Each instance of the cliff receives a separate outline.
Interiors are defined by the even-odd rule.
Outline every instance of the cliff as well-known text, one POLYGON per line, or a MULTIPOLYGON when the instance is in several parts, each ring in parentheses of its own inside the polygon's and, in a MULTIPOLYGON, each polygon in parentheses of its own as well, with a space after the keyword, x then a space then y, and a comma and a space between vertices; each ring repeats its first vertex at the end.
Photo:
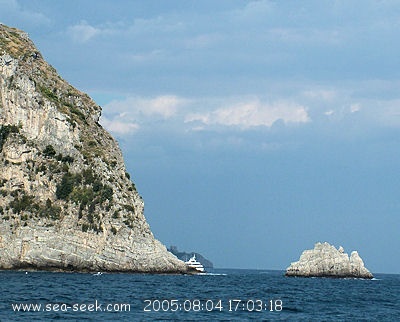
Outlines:
POLYGON ((343 247, 339 247, 338 249, 326 242, 324 243, 316 243, 313 250, 305 250, 300 257, 299 261, 292 263, 286 270, 286 276, 317 277, 331 277, 344 278, 348 277, 357 278, 365 278, 370 279, 374 276, 365 268, 362 260, 356 251, 352 251, 350 258, 346 252, 345 254, 343 247))
POLYGON ((144 203, 126 171, 122 155, 117 143, 99 124, 101 109, 90 97, 71 86, 57 74, 56 70, 45 61, 26 33, 0 24, 0 236, 0 269, 30 268, 93 271, 173 272, 187 272, 185 264, 167 251, 165 247, 155 239, 144 217, 144 203))

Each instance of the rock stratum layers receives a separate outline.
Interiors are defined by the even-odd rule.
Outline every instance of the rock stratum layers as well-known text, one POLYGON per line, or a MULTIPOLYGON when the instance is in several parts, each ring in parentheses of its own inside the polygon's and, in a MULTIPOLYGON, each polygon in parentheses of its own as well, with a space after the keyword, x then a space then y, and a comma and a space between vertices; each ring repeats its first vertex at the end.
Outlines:
POLYGON ((370 279, 374 277, 364 266, 363 261, 355 250, 352 252, 350 258, 346 252, 345 254, 343 247, 339 247, 338 249, 326 242, 324 243, 316 243, 314 249, 310 250, 305 250, 300 257, 299 261, 291 263, 286 272, 285 276, 314 277, 360 278, 370 279))
POLYGON ((45 61, 26 33, 0 24, 0 269, 12 269, 25 268, 86 271, 120 271, 166 273, 182 273, 187 271, 186 265, 166 250, 165 246, 155 239, 144 217, 144 203, 126 171, 122 154, 116 141, 99 124, 101 109, 90 97, 74 88, 59 76, 54 68, 45 61))

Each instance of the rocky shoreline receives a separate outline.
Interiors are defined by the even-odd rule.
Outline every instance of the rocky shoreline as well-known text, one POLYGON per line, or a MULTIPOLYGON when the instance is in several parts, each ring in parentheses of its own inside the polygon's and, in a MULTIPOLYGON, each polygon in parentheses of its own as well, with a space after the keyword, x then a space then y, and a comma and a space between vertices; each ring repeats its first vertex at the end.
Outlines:
POLYGON ((299 261, 291 263, 291 264, 286 270, 285 275, 289 277, 319 277, 342 278, 359 278, 372 279, 373 277, 369 270, 364 267, 364 263, 357 251, 353 251, 349 257, 341 245, 338 249, 326 242, 324 243, 316 243, 314 249, 310 250, 305 250, 301 255, 299 261))

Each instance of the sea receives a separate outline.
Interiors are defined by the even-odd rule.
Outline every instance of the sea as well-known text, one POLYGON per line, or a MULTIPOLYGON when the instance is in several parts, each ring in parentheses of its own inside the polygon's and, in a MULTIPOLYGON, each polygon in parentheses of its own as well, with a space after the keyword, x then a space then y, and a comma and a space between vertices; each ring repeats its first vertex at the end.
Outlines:
POLYGON ((116 273, 76 273, 17 271, 0 271, 0 321, 177 321, 400 321, 400 275, 376 274, 373 280, 355 279, 305 278, 284 277, 284 271, 255 270, 215 269, 203 275, 163 275, 116 273))

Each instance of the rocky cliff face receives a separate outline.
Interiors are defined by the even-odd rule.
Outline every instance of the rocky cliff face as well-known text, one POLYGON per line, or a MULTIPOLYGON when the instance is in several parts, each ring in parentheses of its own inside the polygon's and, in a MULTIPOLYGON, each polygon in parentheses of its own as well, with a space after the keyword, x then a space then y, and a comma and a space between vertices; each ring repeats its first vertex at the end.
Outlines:
POLYGON ((0 269, 26 268, 102 271, 168 272, 186 272, 185 264, 167 251, 165 247, 153 236, 143 214, 144 203, 126 171, 122 155, 117 143, 98 123, 101 110, 88 96, 71 86, 58 75, 55 69, 48 65, 25 33, 0 24, 0 269))
POLYGON ((316 243, 313 250, 305 250, 298 261, 291 264, 286 271, 286 276, 320 277, 338 277, 343 278, 347 277, 366 278, 373 278, 373 275, 365 268, 362 260, 356 251, 352 251, 350 258, 346 252, 345 254, 343 247, 336 248, 325 242, 326 243, 316 243))

